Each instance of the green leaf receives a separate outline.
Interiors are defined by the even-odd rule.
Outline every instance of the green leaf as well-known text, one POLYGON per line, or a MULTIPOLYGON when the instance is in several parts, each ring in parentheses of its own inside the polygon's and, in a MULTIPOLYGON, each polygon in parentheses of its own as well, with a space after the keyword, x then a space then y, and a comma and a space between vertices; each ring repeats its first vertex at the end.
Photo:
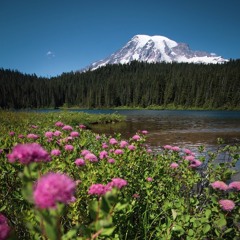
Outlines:
POLYGON ((205 224, 203 228, 203 233, 205 234, 210 231, 211 227, 209 224, 205 224))
POLYGON ((104 228, 101 233, 101 235, 106 236, 111 236, 115 229, 115 227, 112 227, 108 228, 104 228))
POLYGON ((193 236, 194 235, 194 231, 191 229, 189 229, 188 234, 188 236, 193 236))
POLYGON ((171 209, 173 218, 173 220, 175 220, 177 216, 177 212, 173 209, 171 209))
POLYGON ((77 229, 72 229, 70 230, 65 234, 62 236, 62 240, 69 240, 73 239, 73 236, 75 238, 77 233, 77 229))
POLYGON ((211 210, 210 209, 206 209, 205 215, 207 219, 209 218, 211 214, 211 210))
POLYGON ((90 202, 89 205, 89 209, 91 218, 94 219, 97 217, 98 211, 98 201, 94 200, 90 202))

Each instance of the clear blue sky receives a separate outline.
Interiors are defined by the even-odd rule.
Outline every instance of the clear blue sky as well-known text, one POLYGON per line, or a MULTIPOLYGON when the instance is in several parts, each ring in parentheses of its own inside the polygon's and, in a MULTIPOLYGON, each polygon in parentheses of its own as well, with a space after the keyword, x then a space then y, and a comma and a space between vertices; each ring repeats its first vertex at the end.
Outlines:
POLYGON ((0 7, 0 68, 7 68, 19 70, 20 72, 49 77, 59 75, 63 72, 79 70, 97 60, 103 59, 119 49, 136 34, 162 35, 178 42, 188 43, 191 49, 212 52, 225 58, 240 59, 240 0, 112 0, 1 0, 0 7))

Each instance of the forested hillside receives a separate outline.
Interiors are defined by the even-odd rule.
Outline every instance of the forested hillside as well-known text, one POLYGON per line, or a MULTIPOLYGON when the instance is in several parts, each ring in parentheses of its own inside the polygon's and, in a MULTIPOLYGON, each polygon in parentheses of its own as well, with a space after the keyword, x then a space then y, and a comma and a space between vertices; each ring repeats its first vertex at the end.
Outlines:
POLYGON ((51 78, 40 78, 35 75, 29 75, 20 73, 12 70, 0 69, 0 107, 4 109, 9 108, 33 108, 70 106, 76 106, 86 108, 105 108, 122 106, 137 107, 146 107, 151 105, 162 106, 180 106, 184 108, 228 109, 240 109, 240 60, 233 60, 224 64, 212 64, 208 65, 200 64, 174 63, 165 63, 151 64, 136 62, 136 61, 126 65, 110 65, 93 71, 89 71, 82 73, 77 72, 64 73, 60 76, 51 78))

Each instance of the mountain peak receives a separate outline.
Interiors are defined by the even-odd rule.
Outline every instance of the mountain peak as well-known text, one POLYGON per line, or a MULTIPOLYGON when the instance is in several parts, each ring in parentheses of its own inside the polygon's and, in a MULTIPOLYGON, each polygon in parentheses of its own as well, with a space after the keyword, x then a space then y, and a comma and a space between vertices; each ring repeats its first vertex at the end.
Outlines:
POLYGON ((212 63, 214 64, 227 62, 228 60, 214 54, 202 51, 195 51, 191 50, 187 43, 179 43, 164 36, 156 35, 152 36, 141 34, 136 35, 119 50, 114 53, 110 56, 102 60, 95 62, 85 69, 95 70, 100 67, 104 66, 108 64, 125 64, 129 63, 134 60, 151 63, 156 62, 177 62, 198 63, 202 63, 207 64, 212 63))

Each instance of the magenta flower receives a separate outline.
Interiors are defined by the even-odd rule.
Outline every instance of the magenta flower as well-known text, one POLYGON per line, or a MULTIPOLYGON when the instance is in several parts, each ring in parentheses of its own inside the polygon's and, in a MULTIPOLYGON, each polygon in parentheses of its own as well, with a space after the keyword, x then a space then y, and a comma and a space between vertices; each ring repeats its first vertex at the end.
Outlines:
POLYGON ((39 136, 35 134, 30 133, 30 134, 27 135, 27 138, 36 140, 37 138, 38 140, 39 136))
POLYGON ((125 148, 128 144, 128 142, 123 140, 120 142, 120 148, 125 148))
POLYGON ((52 138, 54 133, 50 131, 46 132, 45 133, 45 137, 50 138, 52 138))
POLYGON ((88 153, 92 153, 88 150, 82 150, 81 153, 82 156, 84 156, 88 154, 88 153))
POLYGON ((18 137, 19 138, 21 139, 25 137, 24 136, 23 134, 19 134, 18 137))
POLYGON ((104 144, 103 142, 102 147, 104 149, 108 148, 108 146, 105 142, 104 144))
POLYGON ((58 156, 62 153, 61 152, 59 149, 54 149, 51 151, 51 155, 58 156))
POLYGON ((31 125, 31 128, 36 129, 39 127, 35 125, 31 125))
POLYGON ((111 138, 109 141, 110 144, 112 145, 116 145, 118 142, 115 138, 111 138))
POLYGON ((85 160, 89 160, 91 162, 98 162, 98 161, 97 157, 93 154, 91 153, 89 153, 85 155, 85 160))
POLYGON ((127 185, 127 181, 123 179, 119 178, 113 178, 111 182, 107 184, 109 185, 108 186, 112 187, 116 187, 116 188, 120 189, 125 186, 127 185))
POLYGON ((86 129, 86 126, 82 124, 80 124, 79 127, 81 129, 86 129))
POLYGON ((75 137, 79 137, 79 133, 75 131, 74 131, 70 133, 70 136, 74 138, 75 137))
POLYGON ((40 178, 37 182, 33 193, 34 203, 35 201, 36 206, 42 209, 49 208, 55 208, 58 202, 67 204, 68 203, 73 199, 76 186, 76 184, 71 178, 64 174, 58 173, 48 173, 40 178))
POLYGON ((152 182, 153 180, 153 178, 149 177, 146 179, 148 182, 152 182))
POLYGON ((122 149, 116 149, 114 152, 115 154, 120 155, 124 153, 122 149))
POLYGON ((91 195, 96 195, 100 197, 101 196, 105 195, 107 191, 112 190, 108 188, 110 187, 106 187, 105 185, 101 184, 92 184, 88 191, 88 194, 91 195))
POLYGON ((61 131, 58 131, 58 130, 54 132, 53 135, 58 137, 59 136, 61 135, 61 131))
POLYGON ((16 132, 13 131, 9 132, 10 137, 11 136, 14 136, 16 134, 14 133, 16 132))
POLYGON ((4 215, 0 213, 0 240, 4 240, 7 239, 10 233, 10 228, 8 224, 7 219, 4 215))
POLYGON ((71 145, 65 145, 65 147, 64 147, 66 151, 73 151, 74 149, 75 148, 71 145))
POLYGON ((35 143, 29 143, 27 144, 19 144, 13 148, 13 149, 12 153, 7 155, 9 162, 11 162, 12 163, 18 160, 20 163, 24 164, 28 164, 32 162, 39 162, 41 161, 46 162, 51 160, 49 155, 39 144, 35 143))
POLYGON ((170 145, 164 145, 163 148, 167 150, 171 150, 172 148, 172 146, 170 145))
POLYGON ((72 131, 74 129, 71 127, 72 126, 66 125, 62 127, 62 129, 68 131, 72 131))
POLYGON ((128 148, 128 149, 132 151, 136 149, 137 148, 133 145, 129 145, 128 148))
POLYGON ((193 154, 191 150, 187 149, 184 149, 184 152, 189 155, 192 155, 193 154))
POLYGON ((170 168, 174 168, 172 169, 177 168, 180 166, 178 164, 174 162, 175 163, 171 163, 170 168))
POLYGON ((75 160, 75 164, 78 166, 84 166, 85 164, 85 163, 84 159, 80 158, 79 158, 75 160))
POLYGON ((185 156, 184 159, 190 161, 194 161, 195 159, 195 157, 191 155, 187 156, 185 156))
POLYGON ((202 162, 198 160, 195 160, 191 161, 190 167, 194 168, 199 167, 202 163, 202 162))
POLYGON ((99 158, 102 159, 109 157, 108 156, 108 152, 106 151, 101 151, 100 154, 99 158))
POLYGON ((109 160, 108 158, 108 163, 113 164, 115 163, 115 159, 111 158, 109 160))
POLYGON ((100 140, 101 138, 101 136, 100 135, 96 135, 96 140, 100 140))
POLYGON ((146 135, 147 133, 148 135, 148 131, 146 130, 142 130, 142 134, 146 135))
POLYGON ((152 152, 152 149, 148 148, 150 149, 147 149, 147 152, 150 153, 152 152))
POLYGON ((61 122, 59 121, 55 123, 55 126, 59 127, 63 127, 65 125, 61 122))
POLYGON ((179 152, 180 150, 180 148, 176 146, 174 146, 170 149, 173 151, 179 152))
POLYGON ((240 181, 234 181, 229 184, 229 189, 234 189, 238 191, 240 191, 240 181))
POLYGON ((235 205, 235 203, 231 200, 220 200, 219 203, 222 209, 226 211, 230 211, 234 209, 235 205))
POLYGON ((133 136, 132 139, 137 141, 138 140, 142 139, 141 138, 140 136, 136 134, 136 135, 133 136))
POLYGON ((222 181, 216 181, 212 183, 211 184, 212 188, 217 189, 219 189, 225 191, 229 189, 228 185, 222 181))

